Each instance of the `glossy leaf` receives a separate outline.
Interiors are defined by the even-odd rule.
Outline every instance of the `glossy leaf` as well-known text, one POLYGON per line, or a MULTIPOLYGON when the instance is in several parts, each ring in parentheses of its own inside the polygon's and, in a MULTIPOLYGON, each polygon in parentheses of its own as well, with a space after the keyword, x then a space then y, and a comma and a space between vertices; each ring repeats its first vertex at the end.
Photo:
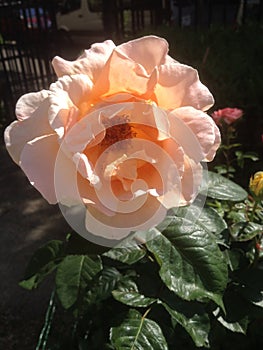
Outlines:
POLYGON ((161 303, 170 315, 173 321, 178 322, 187 332, 191 337, 197 347, 208 347, 209 343, 208 337, 210 329, 210 325, 209 316, 198 306, 194 305, 191 303, 184 303, 180 302, 176 304, 174 303, 173 307, 169 306, 165 303, 161 303))
POLYGON ((226 250, 224 251, 225 257, 231 271, 233 271, 246 268, 249 266, 250 262, 248 257, 243 250, 239 249, 232 248, 228 250, 226 250))
POLYGON ((218 308, 212 313, 217 317, 218 322, 226 328, 233 332, 245 334, 248 326, 249 320, 249 314, 251 310, 252 305, 247 302, 241 295, 238 290, 238 287, 234 288, 228 288, 224 294, 224 298, 225 312, 223 312, 218 308))
POLYGON ((58 240, 52 240, 45 245, 41 247, 35 252, 30 261, 26 269, 24 280, 20 282, 20 286, 27 289, 32 289, 37 287, 43 280, 43 279, 55 269, 62 258, 63 254, 63 242, 58 240))
POLYGON ((234 332, 245 334, 246 334, 246 332, 248 320, 246 320, 246 322, 244 325, 240 322, 231 322, 233 323, 227 322, 221 315, 219 318, 218 316, 218 321, 226 328, 231 331, 234 332))
POLYGON ((131 244, 127 243, 127 245, 125 245, 118 247, 110 249, 109 251, 103 254, 103 256, 107 257, 120 262, 131 265, 132 264, 138 261, 144 257, 146 253, 146 251, 136 244, 131 244))
POLYGON ((263 230, 263 226, 253 222, 241 222, 234 224, 231 228, 231 233, 234 238, 238 241, 247 241, 252 239, 259 234, 261 234, 263 230))
POLYGON ((233 332, 239 333, 246 334, 246 332, 248 324, 248 317, 246 317, 238 321, 234 322, 227 321, 224 316, 217 316, 219 314, 219 309, 218 309, 214 311, 214 315, 218 317, 217 318, 217 321, 222 325, 229 330, 233 332))
POLYGON ((133 291, 122 291, 114 290, 112 293, 114 298, 118 301, 126 305, 134 307, 146 307, 150 305, 156 301, 156 299, 147 297, 137 292, 133 291))
POLYGON ((200 193, 209 197, 220 200, 238 201, 242 201, 247 198, 247 193, 244 189, 234 182, 216 173, 208 171, 207 174, 207 178, 202 185, 200 193))
POLYGON ((193 225, 188 220, 175 218, 172 224, 167 227, 162 234, 160 234, 146 243, 148 250, 152 252, 160 266, 160 276, 168 288, 176 293, 181 298, 187 300, 193 300, 206 297, 215 301, 218 305, 222 306, 222 295, 227 283, 227 264, 222 253, 218 247, 215 237, 205 231, 202 227, 193 225))
POLYGON ((112 344, 116 350, 168 350, 168 346, 164 337, 161 329, 157 323, 141 315, 137 310, 131 309, 128 314, 127 318, 124 320, 120 326, 112 328, 110 336, 112 344))
POLYGON ((201 201, 197 201, 191 205, 187 207, 180 208, 175 210, 175 215, 181 217, 185 218, 191 221, 202 228, 209 233, 214 234, 217 238, 218 243, 225 243, 224 238, 221 233, 228 227, 224 219, 220 216, 216 210, 210 207, 202 206, 201 201))
POLYGON ((59 300, 60 299, 62 306, 66 309, 70 308, 78 299, 78 298, 84 291, 88 284, 91 280, 102 268, 101 259, 97 257, 92 258, 86 255, 68 255, 60 264, 57 270, 56 279, 56 289, 59 300))
POLYGON ((87 290, 86 294, 85 294, 83 303, 84 303, 86 307, 106 299, 111 296, 112 291, 116 288, 116 286, 121 279, 122 277, 121 273, 115 268, 113 267, 106 267, 108 266, 104 267, 102 271, 93 279, 91 287, 87 290))
POLYGON ((118 283, 116 288, 118 291, 125 292, 138 292, 138 287, 136 283, 132 280, 130 276, 124 276, 118 283))

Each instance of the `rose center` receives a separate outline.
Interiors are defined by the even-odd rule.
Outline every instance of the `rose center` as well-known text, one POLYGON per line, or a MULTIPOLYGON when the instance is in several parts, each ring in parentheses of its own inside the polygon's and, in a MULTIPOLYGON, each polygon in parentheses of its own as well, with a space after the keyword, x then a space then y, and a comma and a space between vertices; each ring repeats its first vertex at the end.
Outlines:
POLYGON ((134 137, 136 137, 136 131, 135 133, 134 128, 129 122, 129 120, 127 116, 122 116, 121 118, 119 117, 114 120, 114 122, 111 121, 111 123, 109 126, 109 122, 104 122, 105 128, 106 126, 106 132, 104 137, 101 143, 101 146, 106 147, 108 147, 120 141, 133 138, 134 137))

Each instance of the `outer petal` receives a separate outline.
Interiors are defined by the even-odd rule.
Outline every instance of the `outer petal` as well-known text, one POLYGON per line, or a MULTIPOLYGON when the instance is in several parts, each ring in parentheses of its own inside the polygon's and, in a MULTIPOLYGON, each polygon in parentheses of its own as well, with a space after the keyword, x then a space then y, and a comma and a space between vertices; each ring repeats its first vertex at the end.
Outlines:
POLYGON ((88 102, 91 90, 93 85, 90 79, 86 76, 82 74, 70 76, 65 76, 61 78, 55 83, 51 84, 50 89, 51 92, 49 98, 50 102, 49 117, 49 121, 51 126, 58 134, 61 138, 64 135, 65 131, 75 124, 75 123, 82 113, 82 108, 85 112, 88 107, 88 102))
POLYGON ((147 36, 134 40, 133 40, 116 47, 115 51, 116 51, 122 56, 132 61, 136 62, 143 67, 148 74, 152 72, 156 66, 159 66, 165 62, 166 56, 168 52, 168 44, 166 40, 155 36, 147 36))
MULTIPOLYGON (((31 116, 20 121, 15 121, 6 128, 4 135, 5 139, 6 147, 10 155, 14 161, 18 164, 20 159, 20 155, 26 143, 38 137, 50 134, 54 132, 49 125, 47 113, 49 106, 49 102, 47 98, 38 107, 33 110, 34 108, 31 109, 32 113, 31 116)), ((22 98, 25 102, 27 97, 31 98, 32 94, 29 94, 29 96, 22 98)))
POLYGON ((203 160, 207 161, 211 161, 213 160, 220 145, 221 141, 221 137, 219 129, 215 123, 213 123, 215 139, 214 143, 211 147, 210 151, 207 154, 205 159, 203 160))
POLYGON ((185 169, 184 174, 181 181, 181 196, 180 205, 183 206, 187 205, 193 202, 197 195, 202 181, 202 177, 203 169, 200 163, 196 163, 192 160, 188 158, 185 155, 185 169))
POLYGON ((21 120, 29 118, 39 107, 42 103, 48 96, 49 95, 49 91, 45 90, 41 90, 41 91, 26 94, 19 98, 18 102, 17 100, 16 108, 15 112, 18 120, 21 120))
POLYGON ((213 120, 205 113, 199 110, 197 110, 191 107, 181 107, 171 112, 168 117, 170 122, 171 134, 178 144, 182 146, 186 154, 196 162, 208 159, 211 161, 220 143, 220 134, 213 120))
POLYGON ((208 89, 200 82, 198 72, 191 67, 179 63, 163 64, 159 69, 159 79, 155 89, 155 93, 159 106, 166 109, 174 109, 183 106, 192 106, 197 109, 206 110, 214 104, 214 100, 212 95, 208 89))
POLYGON ((54 185, 54 170, 58 149, 57 134, 51 134, 53 135, 48 135, 37 138, 32 141, 28 142, 25 146, 21 154, 20 163, 21 168, 27 176, 32 185, 33 185, 51 205, 57 203, 54 185))
POLYGON ((51 92, 55 93, 58 91, 65 91, 68 95, 74 105, 78 106, 79 105, 84 101, 88 100, 91 90, 92 90, 93 84, 89 77, 83 74, 74 74, 76 75, 69 76, 65 76, 61 78, 58 79, 56 83, 51 84, 50 89, 51 92))
POLYGON ((115 239, 119 240, 125 237, 132 231, 143 230, 147 230, 153 227, 159 223, 163 220, 166 214, 166 209, 159 203, 157 199, 149 195, 148 196, 144 205, 140 209, 136 211, 125 214, 115 213, 115 215, 108 216, 100 212, 92 207, 87 207, 86 222, 86 227, 88 231, 96 235, 101 236, 108 239, 115 239))
MULTIPOLYGON (((78 185, 78 177, 77 168, 73 160, 69 157, 63 152, 62 148, 61 146, 58 152, 55 163, 54 172, 54 182, 57 201, 64 205, 69 206, 73 206, 78 204, 82 204, 82 199, 79 192, 78 185)), ((88 187, 88 184, 85 185, 88 187)))
POLYGON ((52 64, 56 73, 58 77, 65 75, 84 74, 88 75, 92 81, 96 81, 103 67, 111 54, 113 49, 115 48, 115 44, 110 40, 108 40, 102 43, 93 44, 89 50, 85 50, 83 54, 75 61, 68 61, 61 58, 57 56, 53 59, 52 64))

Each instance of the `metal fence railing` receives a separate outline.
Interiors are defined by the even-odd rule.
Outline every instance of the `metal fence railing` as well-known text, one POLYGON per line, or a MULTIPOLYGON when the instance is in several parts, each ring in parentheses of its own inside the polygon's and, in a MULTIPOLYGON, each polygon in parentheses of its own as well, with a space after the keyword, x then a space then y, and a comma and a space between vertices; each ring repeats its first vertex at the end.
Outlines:
POLYGON ((54 76, 50 63, 55 47, 57 48, 55 40, 57 31, 56 22, 54 19, 55 13, 52 6, 52 1, 45 0, 19 0, 17 1, 0 1, 0 77, 1 107, 5 109, 5 114, 12 118, 15 103, 18 97, 22 94, 31 91, 43 89, 48 87, 54 76))
MULTIPOLYGON (((136 33, 148 25, 157 26, 163 23, 173 26, 191 26, 207 28, 217 24, 225 26, 230 25, 241 25, 247 21, 261 22, 263 17, 263 0, 73 0, 0 0, 0 101, 8 112, 13 116, 13 106, 19 95, 31 91, 48 87, 55 76, 50 64, 51 58, 62 50, 63 41, 61 39, 58 23, 58 14, 65 14, 68 22, 74 17, 76 21, 83 21, 83 11, 90 11, 92 17, 87 17, 101 22, 101 28, 107 36, 114 32, 121 37, 130 33, 136 33), (70 16, 74 12, 75 16, 70 16)), ((87 27, 92 28, 93 23, 86 19, 87 27)))
POLYGON ((171 19, 180 26, 190 26, 210 27, 214 25, 221 25, 225 26, 230 25, 237 24, 241 25, 250 20, 256 22, 261 22, 263 14, 263 0, 170 0, 171 12, 171 19))
MULTIPOLYGON (((142 0, 118 0, 120 12, 126 11, 126 15, 129 15, 132 19, 132 31, 135 32, 143 27, 150 12, 151 19, 150 23, 153 25, 157 25, 165 22, 166 24, 175 25, 182 27, 186 26, 203 27, 210 27, 214 25, 222 25, 224 26, 237 24, 243 24, 247 21, 261 22, 263 18, 263 0, 158 0, 154 1, 142 0)), ((123 26, 125 32, 125 22, 123 26)))

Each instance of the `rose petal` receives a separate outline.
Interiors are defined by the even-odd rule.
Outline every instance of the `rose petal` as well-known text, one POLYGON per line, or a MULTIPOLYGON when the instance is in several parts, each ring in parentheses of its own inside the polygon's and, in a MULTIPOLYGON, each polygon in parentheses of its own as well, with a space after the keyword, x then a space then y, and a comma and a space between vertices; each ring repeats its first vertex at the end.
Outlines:
POLYGON ((19 98, 18 102, 17 100, 16 108, 15 112, 18 120, 21 120, 29 118, 40 106, 44 100, 48 97, 49 93, 50 92, 46 90, 42 90, 40 91, 26 94, 19 98))
POLYGON ((74 74, 76 75, 69 76, 65 76, 61 78, 58 79, 55 83, 51 84, 50 89, 50 91, 54 93, 55 94, 60 90, 65 91, 75 106, 78 106, 83 102, 89 99, 89 96, 93 86, 93 84, 89 77, 83 74, 74 74))
MULTIPOLYGON (((46 98, 40 105, 35 108, 31 108, 31 113, 30 117, 23 119, 19 121, 15 121, 8 126, 5 131, 4 135, 6 147, 10 155, 15 163, 19 164, 20 155, 26 143, 38 137, 54 133, 50 126, 48 122, 47 112, 49 107, 49 102, 46 98)), ((31 96, 26 96, 24 100, 30 101, 31 96)), ((20 110, 22 103, 19 108, 20 110)), ((33 99, 35 98, 33 95, 33 99)))
POLYGON ((23 149, 20 159, 20 166, 28 178, 31 183, 42 195, 51 205, 57 203, 57 200, 54 185, 54 170, 58 149, 57 134, 48 135, 37 138, 32 141, 28 142, 23 149))
POLYGON ((192 107, 182 107, 176 109, 169 114, 170 128, 170 133, 177 143, 183 147, 185 153, 190 157, 197 162, 204 160, 209 156, 211 160, 219 144, 219 133, 212 119, 205 113, 192 107))
POLYGON ((148 100, 152 94, 158 78, 158 72, 156 67, 149 75, 143 66, 123 55, 118 51, 114 50, 102 71, 100 76, 95 83, 92 95, 92 98, 95 102, 98 98, 104 98, 105 96, 109 96, 120 93, 128 93, 132 94, 136 97, 143 97, 148 100))
POLYGON ((119 93, 130 93, 138 97, 143 96, 148 99, 152 94, 158 78, 158 72, 157 67, 165 61, 168 50, 168 45, 165 40, 154 36, 150 36, 131 41, 122 45, 118 46, 113 51, 94 86, 93 97, 95 101, 97 96, 103 97, 119 93))
POLYGON ((59 78, 64 75, 85 74, 94 82, 96 81, 101 71, 112 52, 115 47, 115 44, 111 40, 107 40, 102 43, 93 44, 89 50, 85 50, 83 54, 75 61, 68 61, 61 58, 57 56, 53 59, 52 64, 56 73, 59 78))
POLYGON ((197 195, 202 181, 202 177, 203 169, 200 163, 196 163, 192 160, 189 158, 185 156, 185 170, 182 178, 181 185, 181 196, 180 205, 183 206, 188 205, 193 202, 197 195))
POLYGON ((204 160, 209 162, 213 160, 220 145, 221 141, 221 135, 219 129, 215 123, 213 123, 214 132, 215 138, 214 143, 211 147, 209 152, 207 154, 204 160))
POLYGON ((91 183, 89 184, 95 185, 99 183, 99 179, 97 175, 94 172, 93 166, 92 166, 88 160, 88 159, 85 154, 77 152, 77 153, 74 154, 73 159, 74 163, 75 163, 78 170, 81 175, 91 183))
POLYGON ((165 39, 154 36, 147 36, 137 39, 133 40, 116 47, 115 51, 117 51, 121 56, 137 63, 143 67, 147 73, 147 74, 151 74, 155 67, 159 66, 165 62, 166 56, 168 52, 168 44, 165 39))
POLYGON ((98 211, 92 207, 87 208, 86 221, 86 229, 93 234, 101 236, 108 239, 121 239, 127 236, 131 231, 146 230, 156 225, 161 222, 164 218, 166 214, 166 209, 152 196, 148 195, 146 200, 144 204, 139 210, 135 211, 125 214, 116 213, 112 216, 108 216, 98 211))
POLYGON ((214 104, 214 99, 210 92, 199 80, 198 72, 191 67, 178 63, 173 64, 167 64, 159 67, 159 75, 158 82, 155 89, 155 93, 159 106, 166 109, 174 109, 183 106, 192 106, 197 109, 206 110, 214 104))
POLYGON ((88 98, 92 89, 92 82, 87 76, 83 75, 76 75, 69 77, 70 76, 65 76, 61 78, 55 83, 51 84, 50 89, 51 92, 49 98, 50 102, 49 115, 49 121, 52 128, 57 132, 60 137, 63 137, 65 133, 65 130, 69 129, 69 125, 73 120, 73 124, 79 119, 82 112, 82 108, 84 108, 85 112, 91 107, 88 104, 88 98), (83 103, 85 106, 83 107, 83 103))

